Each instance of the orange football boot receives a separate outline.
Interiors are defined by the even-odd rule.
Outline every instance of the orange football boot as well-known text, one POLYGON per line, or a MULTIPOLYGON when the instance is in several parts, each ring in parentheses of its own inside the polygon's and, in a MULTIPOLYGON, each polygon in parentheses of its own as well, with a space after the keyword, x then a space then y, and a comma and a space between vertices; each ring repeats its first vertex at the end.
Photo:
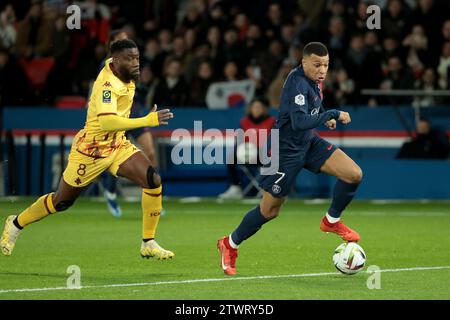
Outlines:
POLYGON ((219 251, 221 260, 220 265, 222 269, 226 275, 234 275, 238 272, 236 272, 236 267, 235 265, 238 254, 238 250, 231 247, 229 243, 229 238, 230 237, 226 236, 220 239, 219 239, 217 243, 217 247, 219 251))
POLYGON ((340 236, 344 240, 350 242, 356 242, 360 240, 360 235, 355 231, 346 226, 342 221, 339 221, 335 223, 331 223, 326 219, 328 218, 324 217, 321 222, 320 225, 320 230, 324 232, 328 232, 335 233, 340 236))

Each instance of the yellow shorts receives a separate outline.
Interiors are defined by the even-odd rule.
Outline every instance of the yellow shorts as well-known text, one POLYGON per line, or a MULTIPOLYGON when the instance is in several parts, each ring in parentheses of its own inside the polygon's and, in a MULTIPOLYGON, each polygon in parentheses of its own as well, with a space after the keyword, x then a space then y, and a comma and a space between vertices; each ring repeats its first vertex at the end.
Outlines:
POLYGON ((68 164, 63 174, 64 181, 74 187, 83 187, 88 185, 94 181, 100 174, 107 170, 116 176, 120 165, 133 155, 135 153, 140 151, 137 147, 132 144, 129 140, 124 138, 120 146, 108 156, 104 158, 96 158, 80 153, 75 144, 75 138, 68 159, 68 164))

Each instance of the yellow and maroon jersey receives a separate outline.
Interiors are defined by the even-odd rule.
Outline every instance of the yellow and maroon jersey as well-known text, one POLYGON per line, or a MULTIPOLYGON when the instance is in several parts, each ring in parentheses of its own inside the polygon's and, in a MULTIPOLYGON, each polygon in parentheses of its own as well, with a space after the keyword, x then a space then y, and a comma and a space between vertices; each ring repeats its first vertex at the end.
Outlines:
POLYGON ((107 115, 116 115, 128 118, 131 110, 135 91, 135 84, 132 80, 130 83, 123 83, 112 71, 110 67, 111 59, 107 59, 104 67, 100 72, 93 86, 88 105, 87 119, 84 128, 76 135, 74 143, 77 151, 87 156, 98 158, 103 158, 107 157, 115 150, 119 147, 125 138, 124 131, 110 132, 101 130, 98 118, 107 115))

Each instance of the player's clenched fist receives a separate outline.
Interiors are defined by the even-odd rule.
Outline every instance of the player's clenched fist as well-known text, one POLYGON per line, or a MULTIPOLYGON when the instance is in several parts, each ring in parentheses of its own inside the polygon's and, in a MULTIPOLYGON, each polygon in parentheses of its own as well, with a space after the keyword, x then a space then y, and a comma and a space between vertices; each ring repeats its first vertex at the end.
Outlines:
POLYGON ((351 118, 348 112, 340 111, 339 119, 338 120, 344 124, 347 124, 351 122, 351 118))
POLYGON ((157 105, 155 104, 148 116, 151 123, 149 126, 166 125, 168 124, 168 120, 173 118, 173 113, 170 112, 170 109, 164 109, 157 111, 157 105), (155 120, 157 120, 157 122, 155 125, 155 120))
POLYGON ((332 119, 328 121, 325 124, 325 126, 331 130, 335 130, 336 128, 336 120, 332 119))

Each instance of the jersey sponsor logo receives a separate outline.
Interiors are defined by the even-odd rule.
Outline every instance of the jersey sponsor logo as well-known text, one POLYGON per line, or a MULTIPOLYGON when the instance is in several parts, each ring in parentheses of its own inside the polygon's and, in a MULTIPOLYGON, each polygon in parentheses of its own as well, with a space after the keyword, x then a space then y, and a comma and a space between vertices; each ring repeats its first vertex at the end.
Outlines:
POLYGON ((279 194, 281 191, 281 187, 278 185, 276 184, 272 186, 272 192, 275 194, 279 194))
POLYGON ((111 103, 111 91, 109 90, 103 90, 103 91, 102 97, 103 103, 111 103))
POLYGON ((319 113, 319 108, 315 108, 311 110, 311 115, 315 115, 319 113))
POLYGON ((112 86, 109 81, 107 81, 102 85, 105 87, 111 87, 112 86))
POLYGON ((296 104, 301 106, 304 105, 305 105, 305 99, 304 95, 300 94, 296 95, 294 100, 296 104))

